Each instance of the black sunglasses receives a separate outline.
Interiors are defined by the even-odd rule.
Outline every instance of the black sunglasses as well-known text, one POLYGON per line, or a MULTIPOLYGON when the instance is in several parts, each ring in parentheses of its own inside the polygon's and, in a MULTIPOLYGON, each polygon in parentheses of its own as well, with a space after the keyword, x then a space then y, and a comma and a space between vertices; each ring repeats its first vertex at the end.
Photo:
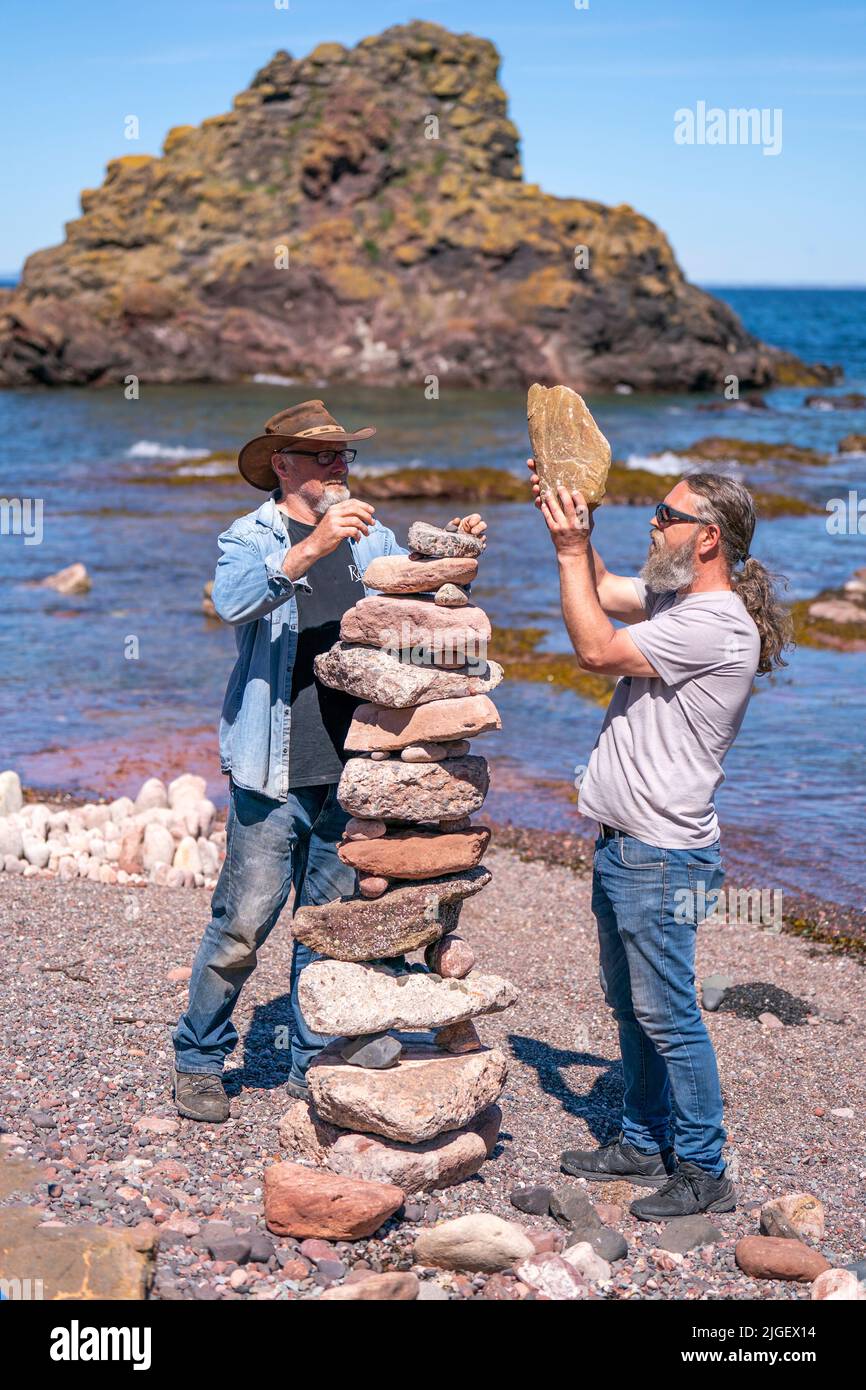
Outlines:
POLYGON ((294 450, 286 449, 279 452, 289 455, 293 453, 303 453, 305 457, 313 458, 320 467, 329 467, 339 458, 348 465, 355 461, 358 451, 354 449, 326 450, 315 453, 311 451, 294 450))
POLYGON ((656 505, 655 510, 655 517, 659 527, 665 527, 675 522, 688 522, 703 525, 708 524, 706 520, 679 510, 663 502, 656 505))

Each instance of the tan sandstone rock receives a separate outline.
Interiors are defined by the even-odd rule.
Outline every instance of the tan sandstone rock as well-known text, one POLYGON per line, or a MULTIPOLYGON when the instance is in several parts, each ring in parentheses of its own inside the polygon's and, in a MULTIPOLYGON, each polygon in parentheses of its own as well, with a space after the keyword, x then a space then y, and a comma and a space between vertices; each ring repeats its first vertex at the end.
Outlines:
POLYGON ((496 688, 503 678, 502 666, 495 662, 481 661, 450 669, 404 662, 388 651, 368 646, 338 643, 314 660, 315 672, 322 683, 350 694, 361 700, 402 709, 429 702, 485 694, 496 688))
POLYGON ((530 438, 542 494, 563 484, 570 492, 580 490, 591 507, 603 499, 611 458, 610 445, 597 426, 583 399, 574 391, 564 386, 546 387, 536 384, 530 388, 527 407, 530 438))
POLYGON ((503 1054, 490 1048, 467 1056, 445 1056, 427 1044, 407 1045, 397 1066, 386 1071, 363 1070, 344 1063, 338 1053, 328 1049, 316 1057, 306 1073, 317 1114, 326 1121, 352 1131, 382 1136, 402 1143, 417 1144, 468 1125, 498 1098, 507 1076, 507 1063, 503 1054))
POLYGON ((465 584, 471 582, 476 576, 478 568, 477 558, 467 557, 432 559, 415 555, 403 556, 391 555, 377 557, 368 566, 363 576, 365 586, 390 594, 419 593, 438 590, 444 583, 465 584))
POLYGON ((338 853, 341 860, 362 872, 400 879, 426 879, 470 869, 479 864, 489 843, 490 831, 482 826, 454 834, 413 831, 395 831, 382 838, 355 841, 339 846, 338 853))
POLYGON ((267 1228, 277 1235, 345 1240, 352 1240, 372 1235, 404 1202, 404 1193, 400 1188, 386 1183, 365 1181, 313 1170, 292 1162, 281 1162, 264 1169, 264 1209, 267 1228))
POLYGON ((470 815, 481 807, 490 786, 487 759, 474 754, 431 763, 407 763, 395 760, 376 762, 360 757, 348 759, 340 779, 337 795, 342 807, 356 817, 409 822, 451 820, 470 815))
POLYGON ((381 1032, 394 1028, 424 1030, 503 1010, 516 1003, 519 994, 513 984, 497 976, 474 973, 465 979, 440 980, 421 972, 395 975, 384 967, 358 964, 334 960, 313 961, 302 971, 299 980, 300 1007, 309 1026, 315 1031, 332 1036, 356 1036, 381 1032))
POLYGON ((430 701, 415 707, 399 709, 368 703, 360 705, 355 711, 346 741, 346 750, 358 752, 377 750, 398 751, 417 743, 459 740, 501 729, 501 720, 495 706, 487 695, 469 696, 430 701))
POLYGON ((531 1260, 535 1254, 532 1242, 520 1226, 488 1213, 475 1213, 444 1222, 420 1233, 415 1242, 414 1252, 416 1264, 468 1271, 493 1272, 510 1268, 515 1262, 531 1260))

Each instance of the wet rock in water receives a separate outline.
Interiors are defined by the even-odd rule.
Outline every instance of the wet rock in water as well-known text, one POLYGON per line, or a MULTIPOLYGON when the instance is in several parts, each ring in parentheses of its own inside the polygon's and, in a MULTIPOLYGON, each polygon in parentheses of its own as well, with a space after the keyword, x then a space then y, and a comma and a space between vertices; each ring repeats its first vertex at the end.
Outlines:
POLYGON ((396 1065, 403 1051, 402 1043, 395 1037, 388 1033, 364 1035, 347 1040, 340 1048, 340 1054, 345 1062, 358 1067, 370 1069, 387 1069, 396 1065))
POLYGON ((740 1269, 750 1277, 789 1280, 799 1282, 811 1282, 832 1266, 820 1253, 797 1240, 759 1235, 742 1238, 735 1247, 735 1260, 740 1269))
POLYGON ((400 756, 403 761, 410 762, 421 762, 442 761, 447 758, 461 756, 468 754, 470 747, 469 740, 459 740, 451 743, 439 743, 429 742, 412 744, 401 750, 400 756))
POLYGON ((6 770, 0 773, 0 816, 7 816, 14 815, 22 809, 23 803, 23 795, 20 779, 16 771, 6 770))
POLYGON ((483 1045, 477 1030, 471 1020, 465 1020, 440 1028, 435 1035, 435 1046, 451 1054, 460 1055, 481 1050, 483 1045))
POLYGON ((414 707, 400 709, 369 703, 362 704, 355 711, 346 742, 346 749, 354 753, 374 750, 399 751, 414 744, 459 740, 501 729, 501 720, 495 706, 487 695, 479 695, 433 700, 414 707))
POLYGON ((719 974, 713 974, 702 981, 702 1007, 707 1011, 716 1011, 722 1002, 726 992, 733 984, 733 979, 727 976, 719 974))
POLYGON ((337 793, 341 805, 355 817, 416 822, 456 819, 480 809, 489 788, 488 760, 476 755, 465 755, 440 762, 418 764, 399 761, 375 764, 364 758, 350 758, 344 767, 337 793))
MULTIPOLYGON (((464 898, 478 892, 490 882, 491 875, 482 865, 463 873, 425 883, 392 888, 386 895, 373 901, 344 899, 318 906, 308 905, 299 909, 292 920, 293 936, 313 950, 339 961, 359 962, 385 959, 425 947, 454 928, 453 911, 464 898)), ((376 1028, 361 1029, 357 1032, 384 1031, 376 1028)))
POLYGON ((314 1170, 289 1162, 279 1162, 264 1170, 264 1209, 267 1228, 277 1235, 300 1237, 311 1236, 342 1240, 352 1240, 370 1236, 403 1205, 404 1193, 400 1188, 387 1183, 366 1181, 314 1170))
POLYGON ((40 581, 40 587, 48 588, 65 595, 85 594, 92 589, 92 582, 84 564, 79 562, 64 568, 40 581))
POLYGON ((353 841, 338 848, 339 859, 366 874, 381 874, 384 878, 417 879, 430 879, 471 869, 479 865, 490 839, 490 831, 483 827, 453 834, 426 833, 418 831, 395 831, 385 837, 353 841))
POLYGON ((308 1069, 307 1076, 317 1115, 332 1124, 356 1132, 372 1134, 411 1145, 466 1126, 498 1098, 508 1069, 504 1055, 492 1049, 462 1057, 444 1057, 426 1044, 408 1045, 396 1069, 385 1072, 364 1071, 343 1063, 338 1053, 329 1048, 317 1056, 308 1069))
POLYGON ((157 1232, 155 1227, 124 1229, 86 1223, 50 1227, 41 1223, 43 1212, 28 1206, 8 1206, 0 1210, 0 1277, 6 1281, 20 1280, 23 1288, 40 1280, 43 1288, 39 1296, 51 1300, 142 1300, 146 1298, 153 1278, 157 1232))
POLYGON ((433 559, 411 554, 407 556, 379 556, 369 564, 363 576, 365 586, 388 594, 421 593, 438 590, 444 583, 465 584, 470 582, 477 576, 478 560, 472 557, 433 559))
POLYGON ((822 1240, 825 1233, 825 1215, 822 1203, 814 1195, 806 1193, 795 1193, 772 1199, 761 1206, 760 1229, 763 1234, 770 1236, 789 1237, 816 1240, 822 1240))
POLYGON ((497 662, 480 662, 449 670, 402 661, 388 651, 367 646, 338 643, 327 652, 316 657, 314 663, 316 675, 326 685, 352 695, 361 700, 400 709, 433 701, 449 700, 487 693, 497 687, 504 674, 497 662))
POLYGON ((420 1285, 417 1276, 409 1272, 370 1273, 362 1280, 327 1289, 320 1296, 319 1301, 412 1301, 418 1298, 420 1285))
POLYGON ((436 605, 448 608, 458 608, 469 604, 469 598, 465 591, 453 583, 445 583, 436 592, 434 599, 436 605))
POLYGON ((668 1221, 656 1244, 657 1248, 681 1254, 704 1245, 714 1245, 723 1238, 722 1232, 717 1229, 705 1215, 689 1215, 668 1221))
POLYGON ((851 433, 840 440, 838 447, 839 453, 866 453, 866 434, 858 433, 851 433))
POLYGON ((419 1234, 415 1241, 414 1257, 417 1264, 458 1270, 494 1272, 510 1268, 515 1262, 529 1260, 534 1254, 532 1244, 521 1227, 489 1213, 475 1213, 444 1222, 419 1234))
POLYGON ((546 387, 536 384, 529 389, 527 410, 530 439, 542 494, 563 484, 570 492, 580 491, 590 507, 603 500, 611 458, 610 445, 596 424, 584 401, 576 392, 565 386, 546 387))
POLYGON ((516 1003, 518 992, 510 982, 497 976, 474 973, 464 980, 439 980, 422 972, 395 975, 380 967, 333 960, 316 960, 304 969, 299 978, 300 1007, 307 1023, 314 1031, 333 1036, 355 1036, 393 1029, 422 1030, 440 1028, 447 1024, 503 1010, 516 1003))
POLYGON ((410 551, 428 557, 438 558, 453 557, 479 557, 484 549, 483 540, 468 532, 443 528, 419 521, 411 525, 408 532, 407 544, 410 551))
POLYGON ((509 1195, 509 1200, 515 1208, 525 1214, 539 1216, 548 1216, 552 1189, 544 1186, 530 1186, 532 1187, 514 1188, 509 1195))
POLYGON ((425 961, 431 971, 443 978, 465 978, 476 964, 476 956, 470 945, 461 937, 450 934, 427 947, 425 953, 425 961))
POLYGON ((383 896, 390 886, 388 878, 372 874, 360 873, 358 879, 358 888, 362 898, 370 900, 377 899, 383 896))

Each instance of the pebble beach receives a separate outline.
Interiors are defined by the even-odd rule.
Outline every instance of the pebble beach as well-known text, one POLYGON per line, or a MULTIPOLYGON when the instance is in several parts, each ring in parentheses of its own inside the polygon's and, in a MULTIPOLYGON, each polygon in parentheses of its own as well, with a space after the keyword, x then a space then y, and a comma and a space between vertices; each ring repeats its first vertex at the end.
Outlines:
MULTIPOLYGON (((152 1299, 316 1299, 379 1271, 415 1272, 422 1299, 515 1299, 544 1297, 510 1273, 458 1273, 418 1265, 413 1248, 418 1234, 442 1218, 487 1211, 522 1226, 540 1249, 557 1250, 568 1236, 552 1217, 524 1215, 510 1201, 514 1191, 542 1184, 570 1194, 587 1185, 559 1173, 559 1151, 604 1142, 615 1132, 622 1087, 616 1033, 598 984, 595 939, 586 872, 536 858, 525 848, 490 850, 491 885, 464 905, 460 931, 491 970, 514 981, 521 998, 505 1015, 477 1020, 482 1041, 504 1051, 509 1065, 499 1143, 478 1175, 445 1192, 415 1196, 369 1240, 298 1241, 268 1234, 263 1209, 263 1171, 284 1157, 278 1127, 291 1102, 282 1089, 289 1057, 275 1042, 286 1022, 291 941, 288 908, 265 948, 235 1015, 242 1039, 227 1072, 233 1117, 223 1127, 202 1126, 177 1116, 170 1096, 171 1030, 184 1005, 189 967, 208 913, 207 891, 148 883, 116 884, 37 873, 0 875, 0 916, 5 924, 2 1155, 25 1176, 0 1188, 2 1205, 26 1206, 49 1228, 127 1228, 153 1247, 152 1299)), ((588 1282, 580 1297, 595 1299, 809 1299, 811 1284, 747 1276, 733 1258, 738 1239, 758 1233, 761 1207, 773 1198, 808 1193, 824 1208, 824 1234, 807 1242, 835 1269, 862 1260, 865 1251, 862 1046, 866 995, 862 966, 852 954, 802 938, 742 926, 704 928, 699 935, 698 976, 723 973, 734 981, 720 1011, 705 1016, 719 1057, 729 1134, 727 1156, 740 1193, 737 1211, 712 1218, 719 1238, 686 1253, 662 1249, 663 1227, 631 1218, 626 1207, 638 1192, 618 1183, 587 1191, 609 1228, 622 1234, 628 1250, 602 1282, 588 1282)))

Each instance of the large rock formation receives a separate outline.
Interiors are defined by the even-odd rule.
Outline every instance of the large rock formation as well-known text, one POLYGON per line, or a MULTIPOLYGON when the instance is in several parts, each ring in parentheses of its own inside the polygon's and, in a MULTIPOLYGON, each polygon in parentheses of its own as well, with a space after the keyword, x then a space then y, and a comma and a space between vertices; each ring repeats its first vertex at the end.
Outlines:
POLYGON ((821 383, 831 377, 755 340, 729 308, 687 283, 662 232, 630 207, 553 197, 522 181, 517 138, 498 79, 499 56, 491 42, 415 21, 364 40, 353 49, 325 42, 302 60, 278 51, 226 113, 169 131, 160 157, 136 152, 111 160, 102 187, 82 191, 82 215, 67 225, 65 242, 28 258, 20 287, 0 295, 0 384, 119 383, 129 372, 147 381, 232 380, 255 372, 422 385, 430 372, 449 382, 509 386, 561 381, 583 391, 627 383, 636 388, 719 388, 731 372, 747 387, 776 380, 821 383))

